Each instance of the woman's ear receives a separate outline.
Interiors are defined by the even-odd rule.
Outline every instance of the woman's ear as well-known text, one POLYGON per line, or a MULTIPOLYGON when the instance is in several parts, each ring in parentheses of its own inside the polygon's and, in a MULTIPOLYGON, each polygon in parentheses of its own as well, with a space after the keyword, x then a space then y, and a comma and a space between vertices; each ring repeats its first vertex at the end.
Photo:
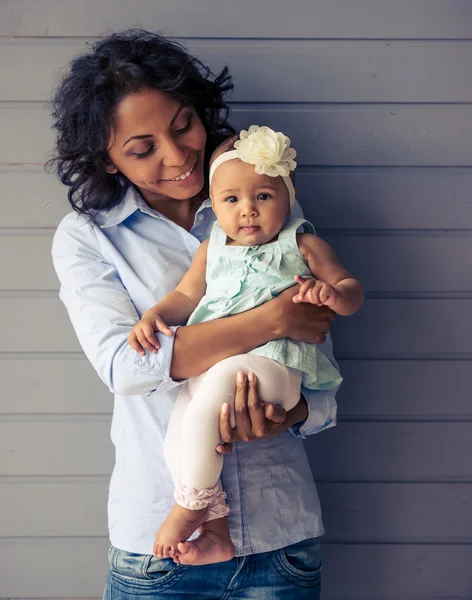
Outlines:
POLYGON ((114 174, 118 173, 118 169, 112 164, 108 164, 110 165, 107 165, 106 170, 108 174, 114 174))

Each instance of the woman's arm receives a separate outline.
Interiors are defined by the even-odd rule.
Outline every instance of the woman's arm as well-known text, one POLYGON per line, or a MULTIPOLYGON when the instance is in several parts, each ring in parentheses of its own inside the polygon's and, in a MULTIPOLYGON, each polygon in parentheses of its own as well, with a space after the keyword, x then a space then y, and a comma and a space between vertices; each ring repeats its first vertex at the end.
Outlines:
POLYGON ((312 343, 323 343, 335 313, 326 307, 319 307, 309 304, 293 304, 293 298, 297 293, 300 286, 294 285, 269 302, 243 313, 199 324, 179 328, 176 333, 170 373, 173 379, 182 379, 201 374, 219 361, 233 355, 245 353, 272 340, 286 337, 312 343))
POLYGON ((104 249, 110 247, 106 234, 89 220, 72 213, 65 217, 59 226, 54 237, 52 252, 53 261, 60 283, 60 298, 66 307, 72 324, 80 344, 88 359, 110 391, 123 396, 142 395, 165 392, 178 385, 169 375, 173 346, 173 337, 160 336, 160 351, 156 354, 147 353, 142 358, 128 344, 127 340, 132 327, 141 318, 116 266, 106 257, 104 249))
POLYGON ((146 311, 143 315, 142 319, 151 320, 159 316, 166 325, 179 325, 186 322, 204 295, 206 290, 206 279, 205 281, 208 241, 206 239, 199 247, 196 252, 191 266, 177 286, 175 290, 167 295, 154 306, 146 311))
POLYGON ((87 357, 110 391, 125 396, 162 393, 180 384, 177 380, 201 373, 223 358, 246 351, 277 337, 292 337, 321 343, 334 315, 329 309, 307 305, 294 306, 292 299, 297 287, 291 288, 272 301, 251 311, 216 321, 179 328, 176 335, 169 337, 158 333, 160 348, 156 354, 149 352, 140 357, 128 344, 128 337, 133 327, 140 317, 115 265, 106 258, 103 248, 110 247, 106 235, 90 221, 73 213, 63 219, 55 235, 52 250, 53 261, 60 283, 60 297, 66 307, 75 332, 87 357), (310 329, 306 327, 307 315, 315 313, 310 329))

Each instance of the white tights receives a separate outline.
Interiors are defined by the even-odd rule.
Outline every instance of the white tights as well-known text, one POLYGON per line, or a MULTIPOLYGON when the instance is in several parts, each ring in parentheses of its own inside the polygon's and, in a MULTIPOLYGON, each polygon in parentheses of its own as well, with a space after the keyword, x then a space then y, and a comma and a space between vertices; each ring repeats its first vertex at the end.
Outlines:
POLYGON ((234 403, 237 372, 241 371, 246 374, 253 371, 258 381, 258 391, 260 398, 264 401, 282 405, 288 411, 298 403, 300 396, 301 375, 299 371, 285 366, 273 360, 250 354, 243 354, 228 358, 216 364, 206 372, 187 381, 183 386, 177 398, 168 429, 164 446, 165 457, 176 487, 175 497, 177 502, 186 508, 197 509, 208 507, 208 520, 224 516, 229 512, 219 479, 223 464, 223 456, 217 453, 215 448, 221 441, 219 434, 219 418, 221 407, 226 401, 231 409, 231 423, 234 428, 234 403))

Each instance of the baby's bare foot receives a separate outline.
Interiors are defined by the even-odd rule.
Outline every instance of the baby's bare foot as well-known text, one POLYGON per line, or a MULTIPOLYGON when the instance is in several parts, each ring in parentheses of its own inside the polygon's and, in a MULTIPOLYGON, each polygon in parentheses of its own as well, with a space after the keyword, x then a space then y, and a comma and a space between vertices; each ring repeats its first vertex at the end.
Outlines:
POLYGON ((187 509, 175 503, 169 514, 157 534, 154 542, 153 553, 157 558, 177 558, 179 554, 178 548, 178 544, 186 540, 204 523, 208 509, 194 510, 187 509))
POLYGON ((200 565, 216 563, 231 560, 235 554, 235 549, 230 537, 227 518, 221 518, 206 522, 200 527, 200 534, 198 538, 192 541, 186 541, 178 544, 179 554, 174 561, 189 565, 200 565))

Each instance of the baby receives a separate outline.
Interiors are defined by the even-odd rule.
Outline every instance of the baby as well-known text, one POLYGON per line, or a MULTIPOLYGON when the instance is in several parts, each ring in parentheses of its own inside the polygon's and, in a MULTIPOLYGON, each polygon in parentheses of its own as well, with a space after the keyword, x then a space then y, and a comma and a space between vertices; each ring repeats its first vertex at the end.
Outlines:
MULTIPOLYGON (((340 315, 352 315, 363 303, 363 287, 339 262, 330 246, 316 236, 312 225, 305 220, 290 218, 290 209, 295 200, 295 193, 290 174, 296 168, 295 155, 288 137, 267 127, 252 127, 220 145, 212 156, 210 175, 210 195, 216 219, 209 238, 197 250, 192 265, 175 290, 146 312, 129 335, 129 344, 142 355, 146 346, 158 350, 155 332, 173 335, 169 325, 192 324, 216 319, 249 310, 269 300, 297 282, 301 286, 292 300, 296 303, 306 302, 327 306, 340 315)), ((193 546, 186 541, 200 526, 210 533, 208 545, 199 556, 199 563, 204 564, 229 560, 235 555, 228 527, 229 508, 220 481, 223 459, 215 450, 219 442, 219 413, 225 402, 231 408, 232 426, 236 376, 240 371, 257 378, 260 397, 265 402, 281 404, 288 412, 299 402, 301 386, 311 389, 328 389, 339 385, 342 380, 337 370, 315 345, 284 338, 269 342, 243 355, 232 356, 218 363, 204 373, 187 381, 179 393, 169 426, 165 444, 166 459, 175 481, 175 504, 156 536, 153 551, 155 555, 185 562, 185 556, 193 546)))

